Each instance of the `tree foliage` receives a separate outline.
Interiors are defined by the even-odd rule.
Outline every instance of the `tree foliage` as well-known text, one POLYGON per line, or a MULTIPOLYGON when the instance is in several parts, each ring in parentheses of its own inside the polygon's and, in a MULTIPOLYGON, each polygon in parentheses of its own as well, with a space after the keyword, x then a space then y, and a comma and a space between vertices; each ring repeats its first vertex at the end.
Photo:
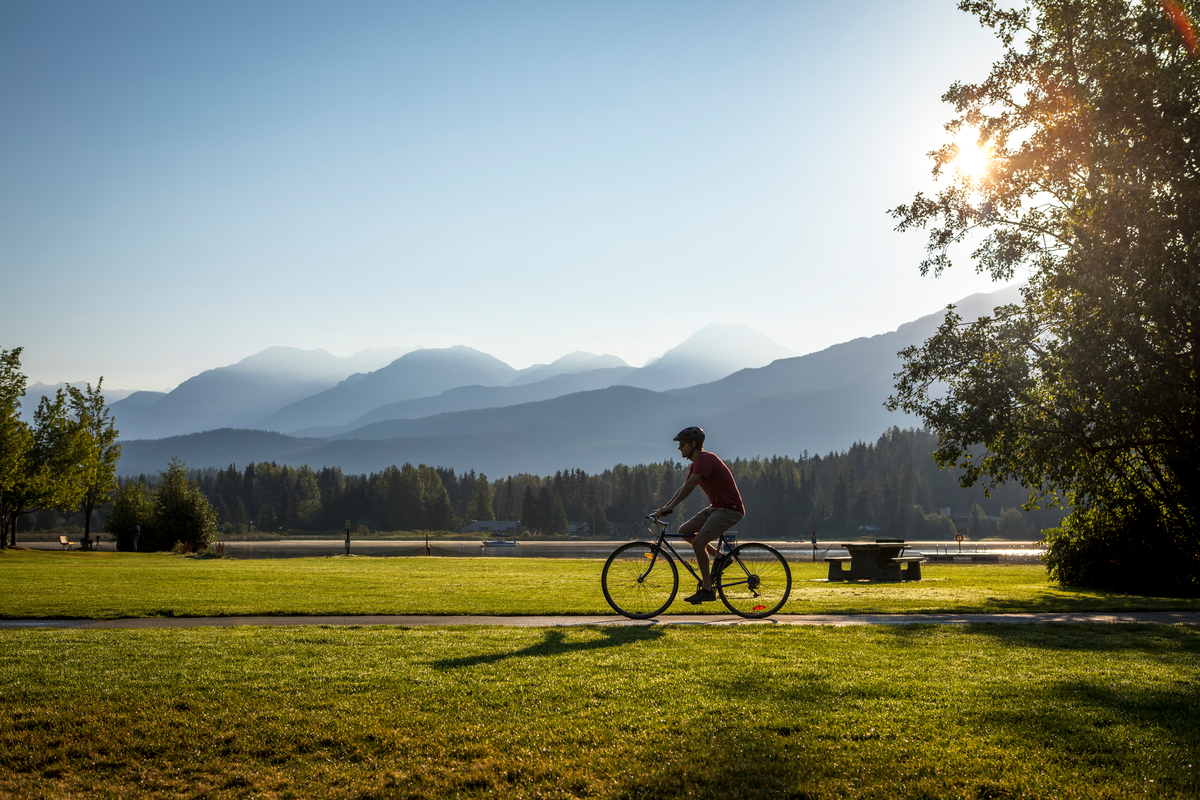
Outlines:
POLYGON ((101 390, 103 380, 102 376, 94 388, 89 384, 82 390, 72 386, 68 387, 71 409, 80 440, 81 461, 79 465, 81 484, 81 497, 79 501, 84 518, 84 539, 90 539, 92 514, 98 505, 107 502, 110 494, 117 488, 116 469, 121 453, 121 446, 117 442, 118 434, 113 417, 107 407, 101 390))
POLYGON ((32 445, 32 434, 28 426, 20 417, 20 398, 25 395, 26 377, 20 370, 20 356, 23 348, 8 350, 0 349, 0 548, 8 544, 10 513, 17 500, 14 491, 19 480, 23 478, 25 463, 32 445))
POLYGON ((174 458, 163 473, 151 499, 150 524, 143 526, 143 539, 145 546, 139 545, 139 549, 154 550, 170 549, 179 542, 198 550, 206 549, 216 538, 216 515, 211 505, 194 480, 189 479, 186 465, 174 458))
POLYGON ((493 496, 490 484, 487 479, 486 475, 480 474, 475 487, 468 511, 468 515, 472 520, 485 521, 495 520, 495 515, 493 508, 493 496))
MULTIPOLYGON (((346 519, 374 530, 445 531, 480 517, 485 504, 494 509, 494 519, 519 521, 525 529, 542 533, 561 533, 572 523, 586 523, 599 533, 640 534, 646 513, 668 500, 685 479, 686 465, 674 461, 652 464, 622 465, 592 475, 576 468, 545 476, 520 473, 493 481, 474 472, 456 473, 453 469, 406 465, 370 474, 344 474, 336 466, 314 470, 264 463, 200 472, 198 484, 217 511, 219 521, 244 534, 250 520, 263 532, 282 529, 276 511, 284 497, 304 497, 302 473, 315 475, 318 510, 296 524, 298 530, 339 530, 346 519)), ((911 539, 952 539, 960 526, 965 533, 971 504, 978 504, 989 517, 1007 511, 1025 524, 1009 527, 1012 537, 1025 539, 1062 519, 1058 511, 1023 512, 1015 509, 1024 498, 1019 486, 1003 486, 986 498, 982 490, 959 488, 954 470, 938 469, 929 456, 937 441, 927 432, 893 428, 873 442, 858 442, 845 451, 812 456, 733 459, 729 463, 749 512, 738 526, 743 535, 764 538, 808 538, 814 529, 824 536, 891 534, 911 539)), ((677 513, 680 519, 696 513, 706 502, 702 492, 693 492, 677 513)))
POLYGON ((74 507, 83 495, 86 479, 87 444, 85 435, 70 415, 67 394, 60 388, 52 399, 44 395, 35 410, 33 425, 25 428, 26 433, 13 437, 26 448, 19 453, 17 468, 12 471, 2 491, 3 520, 10 536, 9 545, 15 545, 16 520, 22 515, 45 509, 64 509, 74 507))
POLYGON ((945 182, 936 197, 921 195, 894 210, 900 229, 928 229, 927 257, 920 270, 936 274, 951 266, 951 246, 973 240, 976 267, 1000 280, 1027 274, 1022 302, 966 325, 954 312, 923 347, 908 349, 890 405, 920 415, 939 435, 937 463, 960 467, 964 485, 1018 481, 1029 490, 1029 504, 1065 502, 1074 510, 1050 540, 1050 573, 1064 582, 1093 587, 1194 595, 1200 592, 1200 541, 1197 537, 1200 479, 1198 354, 1200 317, 1200 60, 1163 3, 1116 0, 1035 0, 1022 9, 1004 10, 991 0, 964 0, 959 7, 973 14, 1003 42, 1005 53, 980 84, 955 83, 943 97, 956 110, 947 131, 972 130, 990 154, 989 168, 978 176, 955 168, 961 146, 951 143, 932 153, 934 177, 945 182))
POLYGON ((138 527, 149 528, 151 523, 153 508, 144 483, 137 480, 126 480, 119 488, 106 517, 104 525, 106 532, 113 536, 118 550, 132 550, 135 532, 138 527))
POLYGON ((33 415, 32 427, 20 418, 20 398, 25 395, 26 376, 20 372, 21 347, 10 351, 0 349, 0 545, 15 544, 16 524, 21 515, 48 509, 67 509, 82 505, 85 537, 90 539, 91 516, 97 505, 107 502, 109 493, 116 488, 115 472, 121 448, 116 442, 117 432, 101 391, 102 377, 94 389, 89 383, 83 391, 71 386, 57 390, 53 398, 44 395, 33 415))

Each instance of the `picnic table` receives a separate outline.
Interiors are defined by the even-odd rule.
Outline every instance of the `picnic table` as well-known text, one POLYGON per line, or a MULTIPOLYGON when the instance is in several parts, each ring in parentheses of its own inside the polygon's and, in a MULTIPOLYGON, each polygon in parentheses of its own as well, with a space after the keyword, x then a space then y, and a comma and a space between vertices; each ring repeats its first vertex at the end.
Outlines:
POLYGON ((829 567, 828 581, 858 580, 901 581, 921 580, 920 565, 925 559, 922 553, 912 551, 904 556, 905 542, 901 539, 877 539, 873 542, 845 543, 841 545, 851 554, 847 557, 826 557, 829 567), (844 569, 846 562, 850 562, 848 570, 844 569))

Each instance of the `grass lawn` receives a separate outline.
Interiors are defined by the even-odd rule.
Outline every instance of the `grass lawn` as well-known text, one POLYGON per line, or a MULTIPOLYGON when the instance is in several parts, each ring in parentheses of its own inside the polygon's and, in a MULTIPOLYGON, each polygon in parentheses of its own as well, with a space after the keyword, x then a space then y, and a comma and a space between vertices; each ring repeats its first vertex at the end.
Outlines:
MULTIPOLYGON (((602 562, 594 560, 512 558, 378 558, 354 557, 236 560, 158 554, 0 550, 0 618, 116 618, 120 617, 285 614, 612 614, 598 585, 602 562)), ((923 581, 899 584, 827 583, 825 564, 792 563, 793 593, 782 613, 906 613, 1198 609, 1200 601, 1123 595, 1063 588, 1049 581, 1041 565, 925 565, 923 581)), ((677 600, 671 613, 728 613, 720 602, 694 607, 677 600)), ((693 591, 692 579, 681 569, 681 596, 693 591)))
POLYGON ((903 626, 828 628, 760 625, 718 629, 674 626, 551 628, 259 628, 92 631, 29 629, 0 631, 0 796, 404 797, 793 798, 1100 798, 1200 796, 1200 632, 1188 626, 903 626))

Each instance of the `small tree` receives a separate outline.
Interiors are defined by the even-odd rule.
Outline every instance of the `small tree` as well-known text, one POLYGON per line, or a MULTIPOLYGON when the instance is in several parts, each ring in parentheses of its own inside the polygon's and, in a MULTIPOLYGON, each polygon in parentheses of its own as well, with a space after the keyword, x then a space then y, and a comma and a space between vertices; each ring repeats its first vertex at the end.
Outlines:
POLYGON ((531 486, 527 485, 523 496, 522 505, 521 522, 528 529, 532 529, 536 530, 542 527, 541 517, 538 510, 538 503, 533 493, 531 486))
POLYGON ((153 497, 151 535, 146 549, 169 549, 178 541, 198 549, 206 549, 216 537, 216 514, 208 500, 194 481, 188 480, 186 464, 174 457, 165 471, 161 473, 161 481, 153 497))
POLYGON ((114 420, 101 392, 102 376, 94 389, 89 382, 84 390, 68 386, 71 408, 80 438, 80 450, 84 458, 80 466, 83 492, 80 504, 84 519, 84 540, 90 540, 91 519, 97 504, 105 502, 116 487, 116 466, 121 454, 121 445, 117 443, 118 432, 115 428, 114 420))
MULTIPOLYGON (((544 518, 543 522, 548 532, 552 533, 563 532, 567 530, 570 524, 565 512, 561 498, 558 493, 543 487, 542 491, 547 493, 547 504, 543 510, 544 518)), ((543 497, 539 497, 540 505, 543 497)))
POLYGON ((260 531, 273 531, 277 530, 279 526, 274 507, 270 504, 266 504, 260 507, 257 517, 256 524, 260 531))
POLYGON ((468 517, 472 520, 494 520, 493 501, 490 483, 485 475, 481 473, 475 481, 475 488, 468 509, 468 517))
POLYGON ((932 540, 941 540, 948 541, 953 539, 958 531, 951 518, 940 514, 930 514, 926 516, 928 524, 928 538, 932 540))
POLYGON ((1001 511, 997 525, 997 531, 1000 536, 1011 539, 1024 538, 1028 532, 1028 527, 1020 510, 1015 508, 1008 508, 1001 511))
POLYGON ((608 521, 603 508, 600 503, 594 482, 589 481, 584 490, 583 512, 586 519, 592 523, 594 528, 593 535, 605 531, 608 527, 608 521))
POLYGON ((436 469, 422 465, 418 469, 422 490, 425 513, 424 526, 431 530, 451 530, 457 527, 453 509, 448 492, 436 469))
POLYGON ((104 525, 106 532, 113 536, 118 550, 133 550, 133 538, 137 526, 150 527, 153 510, 152 502, 147 495, 145 485, 138 480, 127 480, 118 490, 112 505, 105 519, 104 525))

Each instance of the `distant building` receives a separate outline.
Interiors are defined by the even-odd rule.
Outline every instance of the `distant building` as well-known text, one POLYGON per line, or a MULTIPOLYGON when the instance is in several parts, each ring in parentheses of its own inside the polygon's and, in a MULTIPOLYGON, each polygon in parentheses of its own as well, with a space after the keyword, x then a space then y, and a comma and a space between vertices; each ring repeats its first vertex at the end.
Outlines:
POLYGON ((519 522, 515 521, 474 521, 460 528, 460 533, 471 533, 486 532, 515 535, 519 532, 520 526, 519 522))

